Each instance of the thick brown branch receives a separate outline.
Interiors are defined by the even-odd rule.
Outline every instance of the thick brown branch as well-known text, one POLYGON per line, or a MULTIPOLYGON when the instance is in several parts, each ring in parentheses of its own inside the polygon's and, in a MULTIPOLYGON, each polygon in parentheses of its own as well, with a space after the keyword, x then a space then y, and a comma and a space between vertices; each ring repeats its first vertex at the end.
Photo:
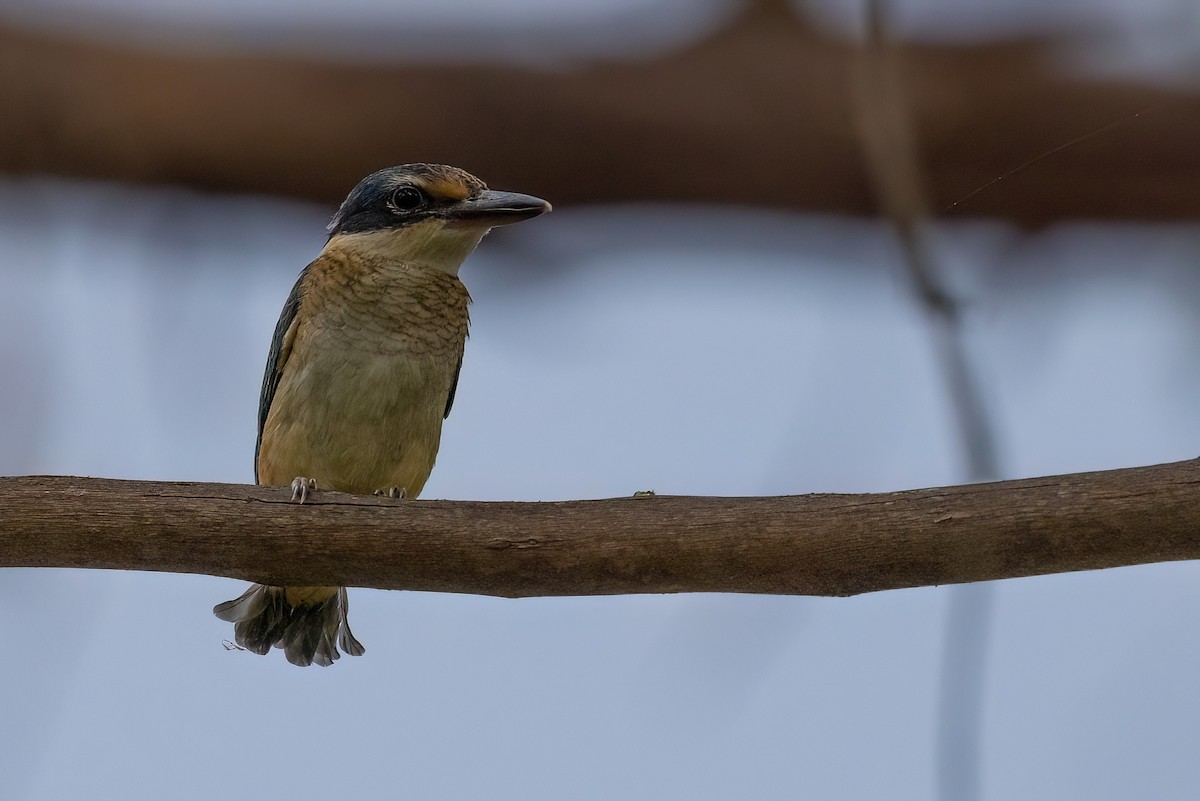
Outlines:
POLYGON ((286 490, 237 485, 141 482, 67 477, 0 478, 0 566, 133 569, 214 574, 280 584, 331 584, 517 597, 672 592, 734 592, 839 596, 888 589, 956 583, 1200 558, 1200 460, 1149 467, 894 493, 746 498, 656 497, 541 503, 388 500, 323 492, 304 506, 291 502, 286 490))

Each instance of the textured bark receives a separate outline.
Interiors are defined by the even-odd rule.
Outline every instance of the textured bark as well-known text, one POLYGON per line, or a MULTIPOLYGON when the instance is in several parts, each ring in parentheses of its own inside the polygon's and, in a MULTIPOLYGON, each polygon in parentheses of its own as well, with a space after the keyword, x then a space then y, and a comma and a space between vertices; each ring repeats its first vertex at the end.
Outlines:
MULTIPOLYGON (((440 161, 463 166, 495 186, 536 193, 559 205, 636 200, 713 202, 867 214, 876 210, 855 134, 852 81, 855 47, 809 28, 780 2, 759 2, 706 40, 644 60, 597 62, 554 71, 487 63, 474 66, 335 63, 297 57, 141 49, 0 28, 0 171, 191 185, 207 189, 290 195, 333 205, 368 171, 405 161, 440 161)), ((1200 207, 1200 101, 1194 94, 1113 80, 1093 81, 1061 73, 1052 56, 1065 41, 1025 41, 957 46, 911 45, 900 47, 932 210, 939 210, 1029 160, 1121 119, 1126 121, 998 182, 951 212, 1038 224, 1069 217, 1195 219, 1200 207)))
POLYGON ((519 597, 674 592, 731 592, 841 596, 888 589, 947 584, 1200 558, 1200 460, 1158 466, 893 493, 742 498, 660 496, 544 503, 437 501, 399 501, 322 492, 302 506, 284 489, 219 484, 142 482, 66 477, 0 478, 0 567, 79 567, 202 573, 289 585, 343 585, 519 597))

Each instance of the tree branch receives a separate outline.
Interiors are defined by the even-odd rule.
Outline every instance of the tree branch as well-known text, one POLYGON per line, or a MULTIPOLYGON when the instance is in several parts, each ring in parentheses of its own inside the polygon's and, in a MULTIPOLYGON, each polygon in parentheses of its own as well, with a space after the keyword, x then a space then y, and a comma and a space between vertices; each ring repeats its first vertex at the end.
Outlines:
MULTIPOLYGON (((212 190, 283 194, 335 205, 361 176, 384 165, 419 160, 460 164, 493 184, 543 195, 562 207, 588 202, 691 201, 772 206, 861 214, 874 209, 855 139, 852 99, 844 89, 857 53, 854 44, 823 33, 775 1, 753 5, 710 36, 674 50, 636 59, 588 59, 567 69, 539 69, 512 64, 349 63, 307 57, 194 48, 192 31, 174 32, 190 46, 154 48, 0 27, 0 172, 181 184, 212 190)), ((900 44, 930 204, 961 215, 997 217, 1037 225, 1074 217, 1193 220, 1200 203, 1200 99, 1194 93, 1132 81, 1089 79, 1062 73, 1054 54, 1086 43, 1070 37, 959 45, 900 44)), ((392 42, 399 58, 412 32, 375 28, 369 37, 392 42)), ((440 35, 450 52, 473 53, 462 32, 448 29, 440 35)), ((297 36, 323 39, 331 33, 313 29, 297 36)))
POLYGON ((511 597, 681 592, 733 592, 838 596, 898 588, 947 584, 1200 558, 1200 459, 1158 466, 893 493, 737 498, 663 496, 541 503, 450 501, 398 501, 325 492, 301 506, 284 489, 222 484, 142 482, 68 477, 0 478, 0 567, 60 567, 126 569, 215 574, 275 584, 321 584, 480 594, 511 597))

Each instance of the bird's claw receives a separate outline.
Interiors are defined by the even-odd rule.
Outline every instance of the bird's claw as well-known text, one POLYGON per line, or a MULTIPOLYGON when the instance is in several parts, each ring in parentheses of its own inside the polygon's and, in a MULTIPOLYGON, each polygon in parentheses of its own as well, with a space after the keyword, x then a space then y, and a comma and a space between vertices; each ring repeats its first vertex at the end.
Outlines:
POLYGON ((392 486, 375 490, 373 495, 395 499, 404 499, 407 497, 406 488, 393 485, 392 486))
POLYGON ((310 492, 316 490, 316 482, 315 478, 307 478, 302 476, 298 476, 291 482, 292 498, 293 501, 298 501, 302 504, 306 501, 310 492))

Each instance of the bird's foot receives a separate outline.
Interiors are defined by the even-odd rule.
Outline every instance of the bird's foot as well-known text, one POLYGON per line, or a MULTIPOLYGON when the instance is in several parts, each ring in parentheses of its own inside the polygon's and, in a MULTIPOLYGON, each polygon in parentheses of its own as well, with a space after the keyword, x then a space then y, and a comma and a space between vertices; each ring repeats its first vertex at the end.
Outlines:
POLYGON ((303 504, 307 499, 311 491, 315 491, 317 486, 315 478, 307 478, 302 476, 298 476, 291 482, 292 498, 293 501, 298 501, 303 504))
POLYGON ((396 499, 405 499, 407 496, 406 488, 393 485, 392 486, 375 490, 373 495, 396 499))

